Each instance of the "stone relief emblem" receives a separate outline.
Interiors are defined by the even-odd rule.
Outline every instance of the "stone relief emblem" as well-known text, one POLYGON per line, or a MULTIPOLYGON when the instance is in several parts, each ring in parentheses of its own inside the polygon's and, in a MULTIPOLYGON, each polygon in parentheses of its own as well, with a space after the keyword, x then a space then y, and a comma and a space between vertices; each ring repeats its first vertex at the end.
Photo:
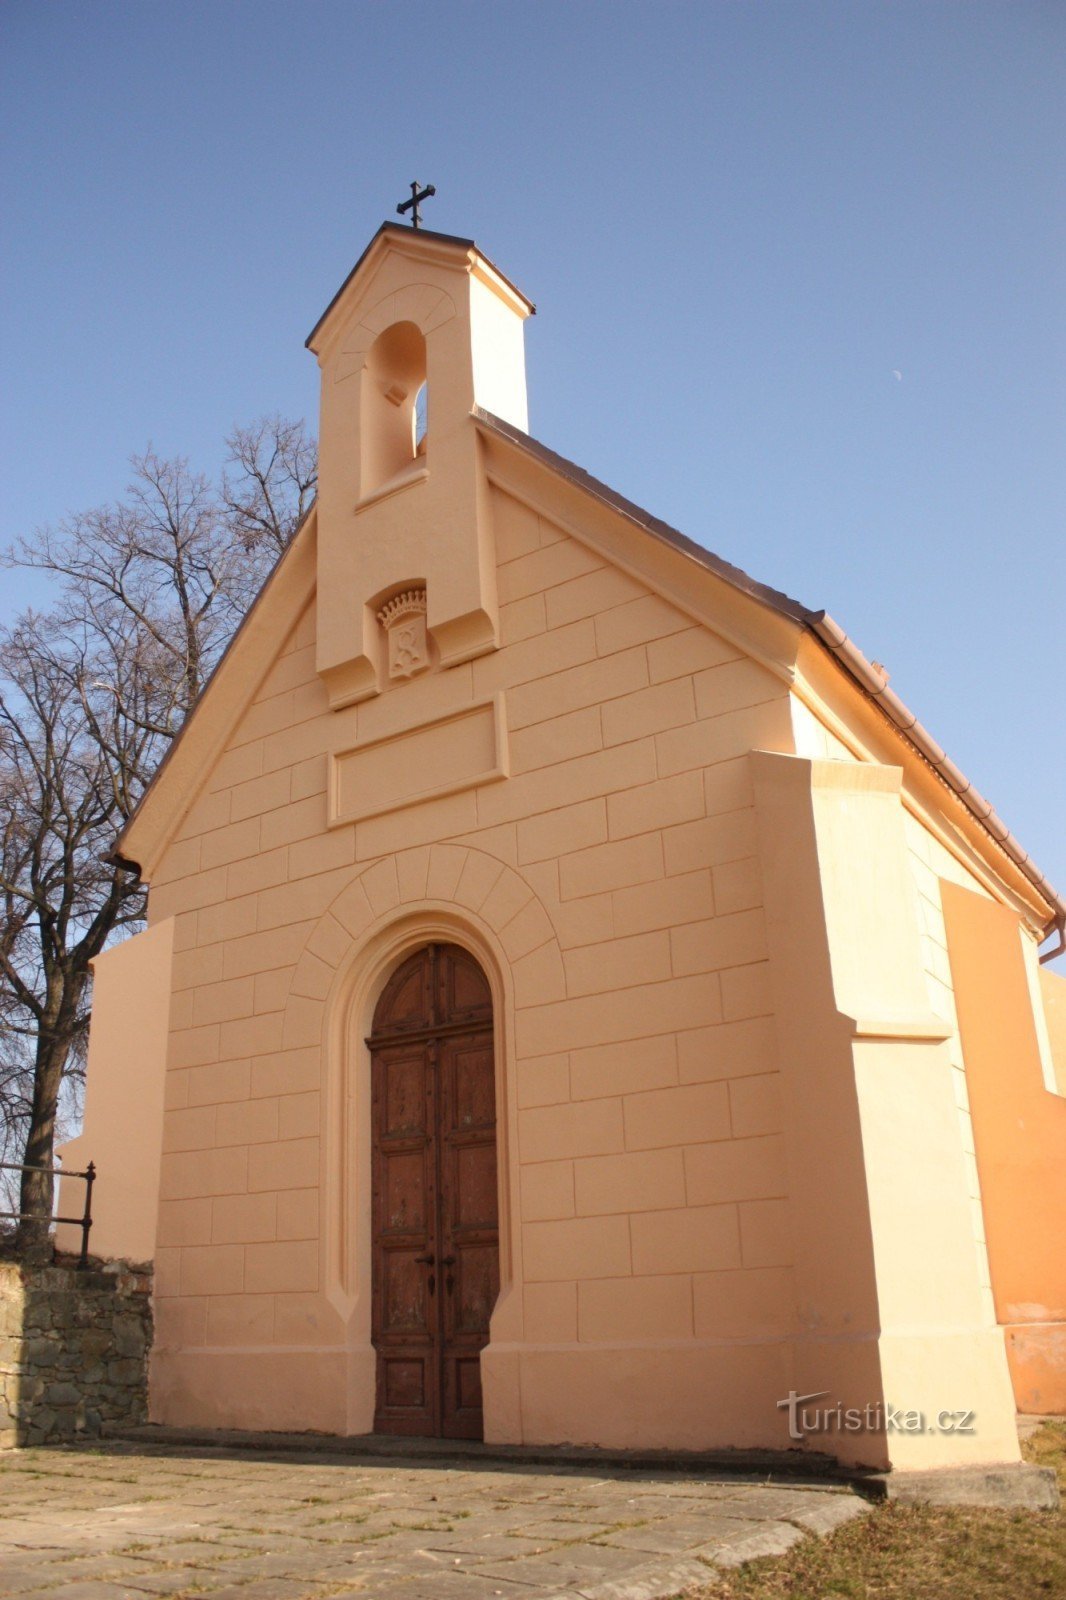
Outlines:
POLYGON ((426 623, 427 598, 425 589, 413 589, 394 596, 378 613, 378 620, 386 632, 388 643, 388 671, 391 679, 410 678, 429 667, 430 663, 426 623))

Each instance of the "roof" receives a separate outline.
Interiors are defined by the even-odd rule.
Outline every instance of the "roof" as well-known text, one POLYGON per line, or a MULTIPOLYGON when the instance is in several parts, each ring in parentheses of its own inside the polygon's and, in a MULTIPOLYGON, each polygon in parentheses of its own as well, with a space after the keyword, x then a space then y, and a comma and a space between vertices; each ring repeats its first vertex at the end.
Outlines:
POLYGON ((474 407, 474 414, 477 420, 495 433, 515 444, 551 468, 560 476, 637 524, 646 531, 694 560, 738 589, 795 621, 805 622, 813 613, 799 601, 753 578, 741 568, 725 561, 671 526, 630 501, 579 466, 534 439, 514 426, 479 407, 474 407))
POLYGON ((392 233, 405 242, 412 239, 453 245, 475 253, 510 290, 527 306, 530 314, 535 314, 536 306, 517 286, 477 245, 474 240, 421 228, 415 229, 385 220, 376 232, 319 318, 305 341, 305 347, 310 348, 319 331, 381 239, 392 233))

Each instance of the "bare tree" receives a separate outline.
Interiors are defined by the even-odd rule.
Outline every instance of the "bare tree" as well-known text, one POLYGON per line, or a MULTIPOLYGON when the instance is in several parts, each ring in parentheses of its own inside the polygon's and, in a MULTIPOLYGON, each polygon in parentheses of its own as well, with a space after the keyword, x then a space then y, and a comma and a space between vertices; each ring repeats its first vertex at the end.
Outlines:
MULTIPOLYGON (((20 1026, 20 1009, 12 985, 0 978, 0 1163, 21 1162, 32 1108, 33 1056, 30 1040, 20 1026)), ((15 805, 16 787, 5 727, 0 726, 0 882, 4 886, 0 899, 0 974, 10 965, 24 971, 28 952, 27 928, 29 920, 25 903, 16 899, 7 886, 24 879, 27 865, 23 828, 15 805)), ((19 1185, 17 1173, 0 1168, 0 1211, 11 1213, 19 1210, 19 1185)), ((5 1242, 14 1235, 14 1224, 8 1216, 0 1224, 0 1238, 5 1242)))
MULTIPOLYGON (((111 770, 107 749, 116 752, 128 771, 136 766, 149 739, 119 696, 95 689, 100 656, 54 620, 29 616, 0 645, 0 671, 5 687, 0 699, 0 731, 5 801, 3 898, 6 928, 0 952, 5 1053, 26 1126, 23 1160, 32 1167, 51 1166, 61 1083, 70 1061, 81 1053, 86 1029, 90 963, 117 929, 142 915, 142 897, 131 877, 100 859, 112 832, 122 818, 121 790, 111 770), (19 1076, 32 1059, 32 1080, 19 1076)), ((46 1237, 52 1202, 51 1173, 27 1171, 22 1174, 20 1210, 26 1213, 19 1242, 28 1248, 46 1237)))
MULTIPOLYGON (((143 918, 144 895, 133 876, 110 859, 114 841, 262 582, 298 524, 313 484, 314 451, 301 427, 272 419, 231 436, 239 473, 217 492, 183 460, 163 461, 151 450, 133 461, 134 476, 124 502, 76 516, 21 543, 6 562, 46 570, 58 580, 57 606, 45 617, 29 614, 0 636, 0 1042, 0 1109, 8 1145, 16 1138, 27 1166, 52 1167, 63 1078, 81 1067, 87 1032, 92 959, 143 918)), ((21 1185, 19 1247, 31 1250, 46 1240, 54 1195, 51 1174, 26 1172, 21 1185)))
POLYGON ((284 550, 311 501, 317 480, 317 449, 315 441, 306 435, 303 422, 293 423, 274 415, 258 419, 246 428, 235 427, 226 442, 231 453, 227 465, 237 467, 236 479, 224 474, 221 493, 235 533, 249 548, 264 544, 277 556, 284 550))

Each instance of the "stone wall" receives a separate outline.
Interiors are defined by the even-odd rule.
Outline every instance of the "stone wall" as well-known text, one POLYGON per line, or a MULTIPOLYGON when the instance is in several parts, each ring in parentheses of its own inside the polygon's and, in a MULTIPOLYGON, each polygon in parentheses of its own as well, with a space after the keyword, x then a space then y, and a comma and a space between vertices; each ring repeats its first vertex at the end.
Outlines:
POLYGON ((144 1422, 147 1412, 147 1362, 152 1338, 151 1269, 119 1261, 80 1271, 70 1264, 36 1265, 0 1260, 0 1449, 56 1442, 99 1434, 105 1422, 144 1422))

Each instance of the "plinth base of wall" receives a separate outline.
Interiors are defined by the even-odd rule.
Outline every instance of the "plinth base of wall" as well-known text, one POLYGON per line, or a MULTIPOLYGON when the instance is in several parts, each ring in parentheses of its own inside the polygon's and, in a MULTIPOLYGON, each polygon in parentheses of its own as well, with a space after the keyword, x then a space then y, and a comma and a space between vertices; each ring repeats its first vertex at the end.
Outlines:
POLYGON ((668 1472, 770 1481, 797 1480, 852 1487, 870 1499, 918 1503, 1052 1510, 1060 1506, 1057 1484, 1053 1470, 1025 1463, 882 1473, 848 1467, 833 1458, 808 1451, 742 1450, 695 1451, 598 1449, 590 1447, 513 1445, 367 1434, 348 1435, 148 1425, 107 1427, 107 1438, 157 1447, 359 1458, 403 1463, 444 1461, 471 1466, 492 1462, 543 1467, 547 1470, 584 1469, 668 1472))
POLYGON ((878 1497, 903 1503, 1036 1510, 1058 1510, 1061 1498, 1053 1469, 1026 1463, 999 1466, 952 1468, 937 1468, 921 1471, 902 1471, 876 1475, 866 1480, 866 1490, 878 1497))

